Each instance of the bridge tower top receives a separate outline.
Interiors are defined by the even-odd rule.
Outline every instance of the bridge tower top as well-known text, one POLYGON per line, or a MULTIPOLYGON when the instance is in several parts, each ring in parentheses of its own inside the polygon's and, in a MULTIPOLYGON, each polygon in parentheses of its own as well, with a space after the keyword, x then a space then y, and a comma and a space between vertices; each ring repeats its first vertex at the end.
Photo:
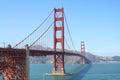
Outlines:
POLYGON ((81 53, 84 57, 85 55, 85 42, 83 41, 81 41, 81 53))

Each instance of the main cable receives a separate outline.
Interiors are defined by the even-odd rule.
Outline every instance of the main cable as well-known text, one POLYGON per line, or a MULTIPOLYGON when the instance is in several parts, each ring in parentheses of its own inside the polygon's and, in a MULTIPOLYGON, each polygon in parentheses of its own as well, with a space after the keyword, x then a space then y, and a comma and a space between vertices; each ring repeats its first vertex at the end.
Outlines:
POLYGON ((70 49, 70 47, 65 37, 63 38, 65 38, 65 42, 68 48, 70 49))
POLYGON ((38 39, 34 41, 29 47, 31 47, 42 37, 44 37, 42 36, 46 34, 45 33, 50 29, 53 24, 53 21, 52 23, 45 31, 44 33, 43 31, 43 33, 40 37, 36 38, 38 39))
POLYGON ((72 39, 70 31, 68 25, 67 20, 64 12, 65 20, 65 21, 67 28, 70 39, 72 43, 72 45, 75 51, 77 51, 73 42, 73 39, 72 39))
POLYGON ((12 48, 15 48, 16 47, 23 42, 28 38, 40 28, 48 19, 53 12, 53 9, 51 12, 41 24, 33 31, 31 32, 33 33, 31 33, 21 41, 12 48))

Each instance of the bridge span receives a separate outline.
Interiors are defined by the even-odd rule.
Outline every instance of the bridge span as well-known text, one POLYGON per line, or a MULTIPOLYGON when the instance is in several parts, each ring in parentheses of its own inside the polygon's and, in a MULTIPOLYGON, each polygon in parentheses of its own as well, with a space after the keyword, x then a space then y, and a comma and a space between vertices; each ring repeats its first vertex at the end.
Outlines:
MULTIPOLYGON (((2 76, 3 80, 29 80, 29 57, 32 56, 42 56, 53 55, 53 69, 52 74, 59 74, 59 73, 64 75, 66 72, 65 73, 64 62, 64 55, 72 56, 76 56, 81 57, 81 61, 79 61, 83 64, 91 62, 85 57, 85 46, 84 42, 81 42, 81 51, 80 53, 74 52, 69 52, 65 50, 64 45, 65 45, 64 41, 66 41, 66 45, 69 47, 67 42, 65 38, 64 31, 64 8, 57 8, 59 9, 54 8, 54 9, 44 21, 31 33, 21 41, 12 48, 10 45, 6 48, 0 48, 0 73, 2 76), (52 33, 53 32, 54 32, 53 35, 53 51, 51 50, 39 50, 29 49, 34 45, 44 36, 51 27, 54 24, 52 33), (54 21, 52 23, 33 43, 29 44, 30 46, 27 45, 26 44, 24 49, 16 48, 17 47, 26 40, 38 30, 48 19, 52 13, 54 10, 54 21), (56 45, 59 44, 60 44, 60 46, 56 45), (59 49, 60 49, 60 51, 56 50, 59 49), (59 14, 61 15, 58 15, 59 14), (61 33, 58 33, 59 32, 61 33)), ((72 46, 74 46, 73 43, 70 33, 69 28, 68 30, 69 34, 72 44, 72 46)), ((66 24, 67 26, 67 21, 66 24)), ((66 19, 65 20, 66 22, 66 19)), ((48 38, 47 39, 48 41, 48 38)))
MULTIPOLYGON (((14 80, 12 79, 19 80, 30 80, 28 79, 29 77, 29 63, 30 65, 29 61, 30 63, 29 58, 29 56, 44 56, 57 54, 61 55, 63 52, 59 51, 55 52, 54 51, 38 50, 29 50, 28 46, 26 49, 9 48, 0 48, 0 75, 2 75, 4 80, 8 80, 6 79, 9 78, 9 80, 14 80)), ((89 63, 90 61, 82 55, 77 53, 71 52, 65 52, 64 51, 64 55, 71 56, 77 56, 82 58, 85 59, 86 63, 89 63)))

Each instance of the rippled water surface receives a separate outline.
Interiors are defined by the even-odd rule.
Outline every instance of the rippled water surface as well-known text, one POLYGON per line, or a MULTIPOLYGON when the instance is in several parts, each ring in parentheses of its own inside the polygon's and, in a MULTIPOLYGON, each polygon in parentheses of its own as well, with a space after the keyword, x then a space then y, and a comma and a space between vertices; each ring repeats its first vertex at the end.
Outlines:
MULTIPOLYGON (((109 64, 88 64, 84 65, 76 64, 67 64, 65 65, 65 69, 67 73, 72 73, 72 75, 64 76, 47 76, 46 73, 51 73, 52 71, 52 69, 53 65, 51 64, 31 64, 30 67, 30 80, 120 80, 120 63, 111 63, 109 64)), ((2 80, 1 77, 0 80, 2 80)))

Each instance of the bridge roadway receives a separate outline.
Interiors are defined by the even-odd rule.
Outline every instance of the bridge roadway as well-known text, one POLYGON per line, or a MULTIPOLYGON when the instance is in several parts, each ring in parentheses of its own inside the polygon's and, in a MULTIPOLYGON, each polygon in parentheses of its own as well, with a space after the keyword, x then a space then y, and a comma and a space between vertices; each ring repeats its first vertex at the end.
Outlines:
MULTIPOLYGON (((12 48, 0 48, 0 57, 7 55, 11 55, 19 57, 19 56, 23 56, 20 54, 22 53, 26 54, 26 49, 22 49, 12 48), (12 54, 9 54, 10 53, 12 54)), ((56 52, 48 50, 34 50, 30 49, 29 52, 29 56, 41 56, 54 55, 55 53, 58 54, 63 54, 63 52, 59 51, 56 52)), ((81 57, 84 59, 85 59, 86 63, 90 63, 90 62, 87 58, 80 54, 76 52, 77 53, 70 51, 66 51, 65 50, 64 55, 72 56, 76 56, 81 57)))
MULTIPOLYGON (((54 51, 37 50, 29 50, 25 49, 9 48, 0 48, 0 75, 3 75, 3 78, 5 80, 30 80, 26 78, 28 78, 28 73, 30 73, 26 71, 28 71, 28 67, 27 66, 29 63, 29 61, 27 61, 27 55, 29 52, 29 56, 41 56, 54 55, 55 53, 58 54, 63 54, 61 51, 54 52, 54 51), (4 76, 5 73, 6 76, 4 76)), ((72 56, 76 56, 84 58, 86 63, 90 63, 90 61, 85 57, 79 54, 75 53, 71 51, 72 52, 64 52, 64 56, 65 55, 72 56)))
MULTIPOLYGON (((29 56, 41 56, 52 55, 56 53, 57 54, 62 54, 64 52, 58 51, 56 52, 48 50, 32 50, 32 49, 28 51, 30 52, 29 56)), ((26 53, 26 50, 24 49, 10 48, 0 48, 0 54, 3 54, 1 55, 0 56, 10 53, 14 53, 16 55, 20 55, 20 53, 26 53)), ((83 57, 82 55, 72 52, 68 52, 66 51, 65 50, 64 55, 71 55, 83 57)))

